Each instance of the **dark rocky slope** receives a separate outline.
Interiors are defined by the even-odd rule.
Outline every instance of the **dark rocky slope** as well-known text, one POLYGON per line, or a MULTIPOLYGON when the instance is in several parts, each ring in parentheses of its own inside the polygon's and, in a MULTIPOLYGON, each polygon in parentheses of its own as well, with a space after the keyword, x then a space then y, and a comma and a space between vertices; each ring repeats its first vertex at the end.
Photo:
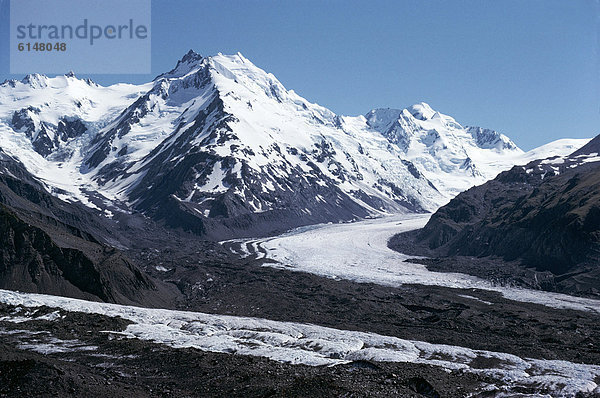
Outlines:
POLYGON ((173 289, 151 279, 120 251, 105 241, 111 240, 118 245, 119 239, 110 235, 120 236, 120 231, 111 230, 112 222, 79 205, 64 202, 46 192, 42 184, 27 172, 21 164, 0 150, 0 288, 50 294, 128 304, 143 304, 149 306, 168 305, 174 297, 173 289))
POLYGON ((546 281, 544 288, 572 293, 597 295, 600 284, 600 195, 600 162, 594 161, 600 145, 598 136, 587 145, 565 159, 555 158, 534 161, 524 166, 516 166, 487 183, 460 194, 448 204, 437 211, 422 230, 409 236, 398 236, 389 243, 392 247, 406 252, 421 253, 444 258, 454 258, 453 265, 463 272, 473 271, 475 267, 459 265, 466 262, 465 256, 484 258, 488 265, 494 262, 498 267, 503 265, 494 259, 515 263, 521 268, 530 268, 535 279, 538 272, 552 275, 551 281, 546 281), (455 261, 462 256, 463 261, 455 261))

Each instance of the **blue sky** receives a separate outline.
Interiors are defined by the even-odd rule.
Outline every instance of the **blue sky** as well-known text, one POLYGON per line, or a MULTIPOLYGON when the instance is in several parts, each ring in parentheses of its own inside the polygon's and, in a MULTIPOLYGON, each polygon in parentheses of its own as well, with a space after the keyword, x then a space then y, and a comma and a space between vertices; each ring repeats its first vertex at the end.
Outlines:
MULTIPOLYGON (((423 100, 435 109, 452 116, 464 125, 478 125, 498 130, 508 135, 525 150, 563 137, 582 138, 600 134, 600 58, 598 54, 600 1, 505 0, 447 1, 257 1, 155 0, 152 4, 152 75, 97 75, 89 77, 104 85, 119 81, 144 82, 173 67, 177 60, 191 48, 204 55, 241 52, 258 66, 276 75, 284 85, 310 100, 345 115, 363 114, 375 107, 401 108, 423 100)), ((0 80, 22 77, 8 74, 8 35, 6 7, 3 7, 0 22, 0 80)))

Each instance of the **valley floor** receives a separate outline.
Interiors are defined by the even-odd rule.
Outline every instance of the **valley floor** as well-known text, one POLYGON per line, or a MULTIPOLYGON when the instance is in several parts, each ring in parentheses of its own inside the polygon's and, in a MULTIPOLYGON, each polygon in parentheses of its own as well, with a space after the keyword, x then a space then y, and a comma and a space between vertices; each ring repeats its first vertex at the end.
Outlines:
POLYGON ((182 267, 163 272, 165 280, 188 281, 188 297, 180 306, 191 311, 158 310, 89 302, 59 297, 0 291, 0 331, 3 348, 0 352, 0 394, 28 396, 34 392, 36 375, 57 373, 62 381, 47 391, 62 395, 62 388, 80 396, 91 395, 95 384, 124 396, 233 396, 501 396, 521 394, 575 397, 600 396, 600 306, 597 301, 538 291, 501 287, 471 276, 430 272, 424 266, 403 262, 408 257, 386 248, 392 234, 424 225, 426 217, 405 216, 344 224, 331 224, 298 229, 280 237, 246 242, 224 242, 224 248, 244 255, 242 260, 182 267))

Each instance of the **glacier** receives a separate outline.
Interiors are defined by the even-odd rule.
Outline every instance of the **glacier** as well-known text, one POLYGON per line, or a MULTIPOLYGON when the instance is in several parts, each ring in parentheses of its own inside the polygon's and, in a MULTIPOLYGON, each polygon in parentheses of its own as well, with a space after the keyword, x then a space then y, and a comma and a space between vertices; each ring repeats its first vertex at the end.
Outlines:
MULTIPOLYGON (((426 364, 450 370, 458 370, 488 375, 490 383, 482 387, 482 391, 495 391, 499 393, 518 393, 520 388, 533 387, 553 390, 553 396, 569 397, 581 392, 598 393, 600 388, 596 383, 600 373, 600 366, 572 363, 567 361, 524 358, 509 354, 427 342, 403 339, 371 333, 343 330, 314 325, 246 317, 241 317, 159 309, 153 309, 94 302, 47 295, 22 293, 0 290, 0 303, 33 309, 44 306, 72 312, 79 312, 123 318, 132 322, 124 331, 104 331, 112 335, 146 340, 167 345, 176 348, 194 348, 207 351, 266 357, 276 361, 314 366, 329 366, 361 360, 404 362, 426 364), (490 360, 491 366, 474 365, 478 359, 490 360)), ((38 350, 79 349, 94 350, 94 347, 79 347, 76 342, 60 342, 59 348, 43 345, 29 348, 38 350)), ((37 320, 35 315, 15 315, 14 321, 19 323, 37 320)), ((5 321, 11 321, 10 316, 5 321)))

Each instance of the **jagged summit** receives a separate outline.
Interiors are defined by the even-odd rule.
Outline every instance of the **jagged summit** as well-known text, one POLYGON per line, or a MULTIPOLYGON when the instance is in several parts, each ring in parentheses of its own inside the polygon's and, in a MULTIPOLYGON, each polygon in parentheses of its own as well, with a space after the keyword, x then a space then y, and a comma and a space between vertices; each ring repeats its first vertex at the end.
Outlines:
POLYGON ((178 63, 178 64, 183 63, 188 63, 201 60, 203 57, 201 54, 197 53, 192 49, 190 49, 182 58, 178 63))
POLYGON ((312 104, 296 94, 291 90, 287 90, 278 80, 275 76, 257 67, 239 52, 233 55, 225 55, 221 53, 211 56, 203 56, 191 50, 180 59, 172 70, 156 77, 153 81, 158 82, 169 80, 180 80, 189 79, 194 76, 202 75, 202 79, 209 79, 225 97, 228 92, 246 92, 242 95, 248 95, 252 97, 265 95, 276 100, 280 103, 287 102, 293 103, 304 109, 311 105, 320 110, 327 119, 332 119, 335 115, 325 108, 312 104))
POLYGON ((42 88, 47 86, 47 83, 49 78, 45 75, 35 73, 33 74, 29 74, 24 77, 21 81, 21 83, 26 84, 33 88, 42 88))
MULTIPOLYGON (((72 69, 66 73, 50 76, 43 74, 35 73, 27 74, 21 79, 7 79, 0 83, 0 87, 8 87, 12 89, 23 90, 25 91, 30 88, 37 89, 52 89, 63 88, 67 86, 72 86, 77 87, 82 84, 98 87, 104 87, 90 78, 79 78, 72 69)), ((133 85, 126 83, 118 83, 107 87, 109 89, 118 90, 118 87, 123 87, 128 86, 133 87, 133 85)), ((148 84, 140 85, 137 87, 143 87, 148 84)), ((25 93, 26 95, 30 93, 25 93)))
POLYGON ((499 170, 497 166, 504 160, 520 156, 524 153, 506 136, 493 130, 476 127, 464 127, 453 118, 436 111, 429 104, 422 102, 403 109, 380 108, 372 110, 365 115, 365 122, 367 127, 380 133, 399 147, 405 157, 415 164, 436 186, 453 196, 473 185, 473 181, 482 183, 496 175, 499 170))
POLYGON ((420 102, 402 109, 386 108, 377 108, 370 111, 364 117, 369 121, 369 125, 372 127, 388 125, 399 119, 402 115, 409 116, 409 115, 418 120, 425 121, 434 118, 437 113, 430 105, 424 102, 420 102))
POLYGON ((239 52, 233 55, 225 55, 221 53, 210 56, 204 56, 190 49, 177 63, 175 67, 168 72, 159 75, 153 80, 180 78, 187 76, 207 67, 219 69, 219 65, 233 63, 240 65, 246 65, 248 69, 256 68, 252 63, 239 52))
POLYGON ((35 74, 29 74, 19 81, 17 80, 8 80, 1 84, 2 86, 8 83, 13 89, 20 83, 35 89, 42 89, 50 87, 61 87, 70 84, 81 82, 91 86, 97 86, 99 85, 89 78, 83 79, 79 79, 72 70, 64 74, 51 77, 46 75, 34 73, 35 74))
POLYGON ((507 150, 512 151, 520 151, 516 144, 505 135, 493 130, 480 127, 465 126, 466 130, 472 135, 476 143, 480 148, 487 149, 493 149, 497 151, 507 150))
POLYGON ((157 81, 161 79, 177 78, 182 77, 196 71, 202 67, 203 61, 206 65, 206 59, 201 55, 197 53, 190 49, 183 57, 179 60, 174 68, 168 72, 158 75, 153 81, 157 81))

